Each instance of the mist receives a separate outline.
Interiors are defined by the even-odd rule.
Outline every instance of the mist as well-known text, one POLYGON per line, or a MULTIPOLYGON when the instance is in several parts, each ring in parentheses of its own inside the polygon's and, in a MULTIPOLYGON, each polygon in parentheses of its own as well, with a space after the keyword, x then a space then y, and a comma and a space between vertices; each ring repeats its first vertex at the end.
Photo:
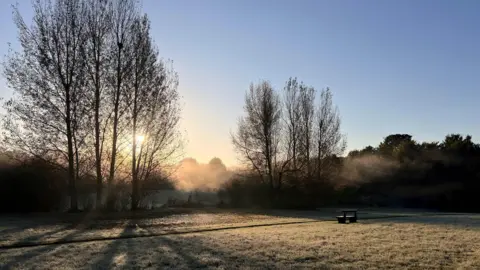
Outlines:
POLYGON ((199 190, 200 191, 215 191, 232 176, 232 172, 227 169, 220 158, 213 158, 207 163, 199 163, 195 158, 184 158, 177 166, 175 174, 174 173, 175 186, 178 190, 187 191, 199 190))
POLYGON ((344 181, 344 185, 352 185, 368 182, 374 179, 391 175, 399 169, 401 164, 397 161, 390 159, 385 158, 379 155, 370 154, 372 155, 364 155, 357 157, 349 157, 345 159, 343 167, 341 173, 341 177, 344 181))

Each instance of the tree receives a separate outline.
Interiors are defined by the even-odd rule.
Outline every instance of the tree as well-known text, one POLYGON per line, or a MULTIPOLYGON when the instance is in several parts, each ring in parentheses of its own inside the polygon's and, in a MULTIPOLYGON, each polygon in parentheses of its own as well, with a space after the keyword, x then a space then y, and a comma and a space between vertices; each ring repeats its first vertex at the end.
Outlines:
POLYGON ((286 145, 287 159, 291 159, 292 165, 291 163, 292 170, 296 173, 298 170, 298 156, 301 151, 300 139, 301 124, 302 116, 300 94, 300 86, 296 78, 289 78, 284 88, 284 99, 283 97, 285 112, 283 113, 284 119, 286 136, 286 145))
POLYGON ((220 158, 216 157, 214 157, 209 161, 208 165, 211 170, 224 172, 228 170, 227 169, 223 162, 220 158))
POLYGON ((301 114, 300 119, 300 146, 299 159, 301 163, 300 169, 306 170, 306 177, 309 178, 312 176, 311 167, 311 156, 313 152, 314 121, 315 119, 315 89, 312 87, 308 87, 302 84, 299 89, 300 93, 300 106, 299 104, 301 114))
POLYGON ((315 133, 314 133, 316 145, 316 171, 318 180, 323 181, 331 166, 331 164, 327 158, 334 156, 338 156, 342 155, 346 148, 346 140, 340 129, 341 122, 338 108, 333 106, 333 96, 329 88, 325 88, 320 95, 320 103, 317 108, 315 119, 315 133))
POLYGON ((462 135, 458 134, 450 134, 445 137, 444 141, 440 144, 440 146, 445 152, 450 153, 465 155, 467 155, 475 150, 475 146, 470 135, 468 135, 464 138, 462 135))
POLYGON ((150 35, 150 24, 149 19, 145 16, 136 20, 131 29, 133 38, 132 67, 132 74, 131 81, 127 83, 128 87, 127 93, 128 99, 132 101, 129 111, 130 124, 132 137, 131 162, 132 186, 132 209, 136 209, 140 199, 139 191, 141 182, 157 169, 161 162, 172 158, 180 148, 181 142, 178 130, 178 125, 180 117, 180 109, 178 105, 179 96, 177 91, 178 79, 176 72, 167 68, 163 61, 158 57, 158 52, 152 43, 150 35))
POLYGON ((130 100, 125 97, 126 83, 130 80, 132 59, 131 53, 134 49, 132 45, 132 28, 135 21, 139 17, 135 0, 119 0, 114 2, 113 9, 112 30, 111 35, 112 41, 110 50, 113 63, 111 72, 109 72, 109 84, 110 84, 108 96, 113 105, 112 118, 113 122, 110 153, 110 162, 107 186, 108 195, 107 202, 107 208, 112 209, 114 201, 112 197, 112 187, 115 177, 115 173, 117 169, 117 155, 119 151, 118 144, 120 133, 120 124, 123 117, 128 108, 130 100))
POLYGON ((280 127, 281 113, 280 98, 268 81, 263 81, 258 84, 251 84, 245 98, 245 115, 239 121, 237 131, 232 137, 232 141, 236 150, 244 161, 248 162, 261 177, 267 176, 270 187, 274 189, 274 168, 276 156, 278 152, 278 139, 280 136, 280 127))
POLYGON ((110 36, 112 30, 113 8, 112 2, 107 0, 87 0, 86 28, 86 43, 85 54, 87 67, 89 96, 94 114, 93 118, 94 134, 95 169, 97 188, 96 197, 97 207, 101 206, 103 183, 103 173, 102 169, 103 147, 108 113, 111 108, 110 104, 105 99, 105 89, 108 85, 106 79, 109 66, 109 51, 111 39, 110 36))
POLYGON ((138 205, 139 183, 155 174, 169 177, 165 164, 176 158, 182 143, 178 127, 180 112, 177 75, 167 61, 161 60, 150 36, 150 25, 147 16, 141 16, 137 0, 34 0, 34 23, 30 28, 25 24, 16 8, 14 19, 19 29, 22 52, 11 53, 4 64, 4 73, 10 86, 15 92, 14 97, 4 105, 8 112, 3 121, 5 140, 9 152, 20 153, 40 158, 68 171, 68 178, 72 210, 77 210, 76 183, 78 179, 92 179, 92 175, 96 175, 97 207, 101 206, 103 190, 103 179, 107 177, 107 208, 112 209, 115 203, 112 188, 114 180, 132 177, 132 189, 133 209, 138 205), (137 133, 148 139, 137 147, 137 133), (130 161, 130 169, 125 168, 125 164, 130 161))
POLYGON ((72 210, 77 210, 77 198, 75 181, 78 176, 79 166, 79 147, 83 136, 80 132, 82 125, 81 113, 85 110, 84 94, 85 68, 84 54, 85 32, 85 15, 86 9, 83 1, 62 1, 36 0, 33 2, 34 18, 33 25, 27 26, 16 7, 14 10, 14 20, 18 28, 21 52, 10 53, 4 66, 4 72, 7 82, 14 92, 14 97, 5 104, 8 114, 4 122, 5 140, 14 148, 44 159, 51 159, 67 166, 69 190, 72 210))
POLYGON ((384 138, 384 141, 379 145, 378 150, 380 154, 390 157, 392 157, 395 150, 397 148, 401 145, 405 143, 410 143, 412 140, 412 136, 408 134, 393 134, 384 138))

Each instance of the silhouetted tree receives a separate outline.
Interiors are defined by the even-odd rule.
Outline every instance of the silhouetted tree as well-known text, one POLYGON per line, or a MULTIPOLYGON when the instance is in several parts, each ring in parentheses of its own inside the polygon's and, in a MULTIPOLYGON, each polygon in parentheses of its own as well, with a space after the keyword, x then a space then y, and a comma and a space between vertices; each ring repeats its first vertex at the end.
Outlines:
POLYGON ((346 148, 346 141, 345 137, 341 132, 341 123, 338 108, 333 105, 333 96, 329 88, 325 88, 320 95, 320 102, 316 111, 315 124, 315 134, 314 132, 316 149, 315 156, 316 154, 316 172, 318 180, 322 181, 330 169, 332 164, 326 159, 329 157, 342 155, 346 148))
POLYGON ((75 182, 79 169, 79 149, 83 135, 80 131, 84 120, 81 115, 86 106, 84 89, 85 75, 84 46, 86 38, 85 31, 86 6, 84 1, 56 1, 52 3, 47 0, 36 0, 33 2, 34 16, 33 24, 29 26, 25 23, 17 8, 14 9, 14 20, 18 28, 21 52, 10 53, 4 66, 4 73, 9 86, 14 92, 14 97, 6 103, 7 117, 4 122, 5 136, 6 141, 12 148, 30 153, 37 157, 49 157, 61 163, 66 162, 72 210, 77 210, 77 195, 75 182), (59 160, 56 156, 65 158, 59 160))
POLYGON ((137 2, 134 0, 119 0, 114 2, 113 9, 112 29, 111 36, 112 40, 111 45, 111 57, 113 62, 111 72, 109 72, 108 79, 111 86, 108 93, 109 99, 112 103, 113 111, 112 121, 113 121, 111 142, 110 155, 110 163, 108 176, 107 189, 108 193, 107 204, 108 209, 112 209, 114 202, 110 195, 117 168, 117 155, 119 151, 118 146, 120 131, 120 124, 129 106, 131 101, 126 98, 126 84, 131 78, 131 67, 133 59, 131 53, 134 50, 133 45, 132 28, 139 15, 137 8, 137 2))
POLYGON ((109 70, 110 60, 110 51, 112 39, 111 37, 113 14, 113 5, 112 1, 106 0, 87 0, 86 27, 86 35, 85 54, 88 78, 87 85, 89 92, 89 97, 92 104, 94 134, 95 170, 97 187, 96 192, 97 207, 101 206, 103 183, 103 173, 102 166, 106 128, 108 123, 108 120, 112 107, 106 99, 106 88, 108 87, 107 74, 109 70))
POLYGON ((300 149, 299 154, 300 166, 301 170, 306 171, 306 178, 312 178, 312 171, 311 160, 313 156, 314 150, 314 145, 315 113, 315 96, 316 92, 313 87, 308 87, 302 84, 299 89, 300 95, 300 125, 300 149))
POLYGON ((284 111, 283 115, 285 127, 286 138, 285 149, 283 150, 287 152, 286 158, 291 160, 291 168, 296 174, 299 169, 298 156, 301 151, 300 133, 301 117, 301 109, 300 90, 300 86, 296 78, 289 78, 284 88, 284 95, 283 99, 284 111))
POLYGON ((177 154, 181 144, 178 128, 180 113, 178 102, 179 95, 177 91, 178 81, 178 75, 172 70, 167 68, 165 64, 158 56, 158 52, 152 42, 150 35, 150 23, 147 16, 136 20, 132 28, 133 46, 132 79, 128 86, 130 90, 126 95, 133 101, 128 111, 131 122, 132 146, 131 172, 132 176, 132 210, 137 208, 139 201, 139 190, 141 181, 145 179, 163 163, 177 154), (139 142, 137 134, 143 139, 139 142), (137 152, 137 141, 140 145, 137 152))
POLYGON ((267 176, 271 188, 274 188, 274 173, 275 159, 278 152, 278 145, 280 134, 281 104, 278 95, 268 81, 263 81, 258 84, 251 84, 245 98, 245 115, 239 120, 237 131, 232 137, 233 144, 236 150, 244 160, 248 162, 260 176, 267 176))

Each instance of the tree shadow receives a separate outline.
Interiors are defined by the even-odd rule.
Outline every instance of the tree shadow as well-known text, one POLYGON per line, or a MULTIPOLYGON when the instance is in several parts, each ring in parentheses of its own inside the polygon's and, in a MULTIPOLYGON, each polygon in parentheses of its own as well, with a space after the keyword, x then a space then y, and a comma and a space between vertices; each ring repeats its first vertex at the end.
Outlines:
POLYGON ((235 255, 231 252, 227 252, 224 248, 216 248, 208 245, 202 240, 203 236, 190 236, 186 238, 181 238, 184 236, 161 236, 159 237, 153 237, 149 239, 149 246, 156 247, 160 246, 172 252, 172 256, 156 256, 156 259, 153 264, 157 267, 162 268, 168 268, 175 269, 182 268, 189 269, 208 268, 208 269, 228 266, 228 268, 237 269, 245 266, 262 269, 276 269, 274 265, 259 261, 249 257, 240 257, 235 255))
POLYGON ((2 229, 0 231, 0 235, 2 235, 13 234, 18 233, 26 229, 31 228, 32 227, 18 226, 9 226, 8 228, 2 229))
MULTIPOLYGON (((271 263, 261 262, 252 258, 238 256, 226 251, 226 248, 217 248, 207 245, 203 240, 203 236, 189 236, 185 238, 176 235, 170 236, 153 236, 138 238, 121 239, 122 235, 130 235, 133 229, 129 226, 126 226, 119 239, 113 240, 109 240, 109 244, 99 252, 104 255, 93 261, 89 261, 88 266, 97 269, 110 269, 114 268, 135 269, 143 269, 147 268, 156 269, 177 269, 220 268, 224 267, 231 268, 240 268, 246 265, 254 268, 269 269, 276 269, 273 262, 271 263)), ((156 232, 147 230, 148 234, 153 235, 156 232)))
POLYGON ((41 242, 43 240, 48 237, 56 234, 67 229, 64 227, 59 228, 54 230, 51 230, 41 234, 37 234, 29 236, 17 241, 12 244, 13 246, 23 244, 32 244, 41 242))
MULTIPOLYGON (((18 264, 22 264, 31 259, 44 253, 48 252, 52 252, 57 249, 61 245, 45 245, 43 246, 36 246, 23 248, 23 247, 4 248, 5 250, 12 249, 18 249, 23 252, 16 256, 10 256, 8 261, 4 264, 0 264, 0 269, 9 269, 13 267, 18 264)), ((77 233, 81 233, 81 231, 74 231, 66 235, 59 240, 62 241, 66 241, 72 239, 77 233)))
MULTIPOLYGON (((42 245, 45 241, 47 237, 51 236, 66 230, 72 230, 72 232, 64 237, 58 239, 54 242, 71 241, 74 236, 83 232, 88 228, 91 221, 88 215, 84 215, 82 219, 75 223, 65 224, 54 224, 60 227, 49 228, 49 226, 53 226, 50 222, 42 223, 35 226, 23 226, 21 230, 16 230, 11 232, 10 234, 20 233, 22 231, 30 229, 34 231, 42 229, 47 231, 43 233, 37 233, 16 241, 12 244, 0 245, 1 248, 42 245)), ((14 222, 18 223, 22 222, 21 220, 14 222)))
MULTIPOLYGON (((17 249, 22 253, 15 256, 11 256, 7 262, 0 264, 0 269, 9 269, 18 265, 18 266, 26 264, 30 260, 35 257, 47 254, 49 256, 60 257, 65 255, 70 256, 79 256, 82 254, 74 254, 71 249, 64 249, 62 253, 59 253, 59 247, 66 245, 74 245, 78 243, 72 240, 79 234, 82 234, 86 229, 85 225, 84 227, 77 226, 78 229, 75 230, 61 238, 57 239, 54 244, 42 243, 36 243, 42 246, 32 246, 23 248, 19 247, 15 247, 5 248, 6 250, 11 249, 17 249)), ((118 236, 120 239, 116 240, 105 240, 110 242, 101 253, 105 255, 101 259, 93 263, 92 266, 98 265, 105 266, 105 269, 111 269, 110 265, 115 261, 118 251, 123 250, 127 250, 128 252, 126 241, 133 241, 133 239, 125 239, 121 241, 122 236, 123 237, 132 235, 134 229, 135 229, 133 221, 129 221, 118 236)), ((25 243, 25 240, 33 239, 29 237, 18 242, 25 243)), ((100 240, 92 241, 92 243, 104 242, 100 239, 100 240)), ((79 244, 87 241, 78 241, 79 244)), ((125 258, 129 258, 129 256, 125 256, 125 258)), ((38 263, 42 263, 40 260, 38 263)))
MULTIPOLYGON (((109 269, 116 264, 115 260, 118 255, 118 252, 125 248, 126 243, 124 243, 133 239, 121 239, 121 238, 126 236, 131 235, 134 229, 134 221, 130 219, 124 227, 122 232, 118 236, 120 239, 116 240, 110 240, 110 242, 105 248, 102 252, 104 255, 92 264, 100 268, 96 269, 109 269)), ((130 249, 126 248, 127 252, 130 249)), ((126 254, 127 259, 128 258, 128 254, 126 254)))

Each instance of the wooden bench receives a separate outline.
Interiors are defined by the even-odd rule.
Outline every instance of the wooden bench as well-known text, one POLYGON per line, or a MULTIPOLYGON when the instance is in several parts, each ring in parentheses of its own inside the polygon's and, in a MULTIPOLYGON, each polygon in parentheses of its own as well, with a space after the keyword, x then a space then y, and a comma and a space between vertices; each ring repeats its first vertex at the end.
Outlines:
POLYGON ((349 222, 349 223, 353 223, 357 222, 357 210, 342 210, 343 215, 339 216, 337 216, 337 219, 339 223, 346 223, 347 219, 349 222), (348 215, 349 214, 351 215, 348 215))

